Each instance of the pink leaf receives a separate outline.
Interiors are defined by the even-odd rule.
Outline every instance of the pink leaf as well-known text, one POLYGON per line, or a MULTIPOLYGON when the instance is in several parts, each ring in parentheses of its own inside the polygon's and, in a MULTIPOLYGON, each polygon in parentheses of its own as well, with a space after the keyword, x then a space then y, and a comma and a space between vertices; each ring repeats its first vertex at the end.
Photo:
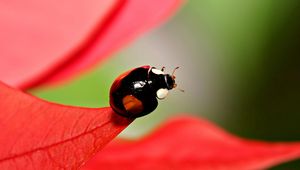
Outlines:
POLYGON ((119 116, 113 112, 111 108, 85 108, 65 106, 47 102, 26 94, 0 83, 0 146, 0 169, 14 169, 31 170, 36 169, 40 170, 45 169, 76 169, 79 167, 111 140, 120 132, 132 122, 129 120, 119 116))
POLYGON ((86 165, 83 170, 93 170, 102 168, 107 169, 119 169, 120 167, 132 169, 221 169, 242 170, 263 169, 291 160, 295 159, 300 157, 300 142, 295 143, 279 142, 275 143, 258 141, 242 139, 229 134, 216 126, 204 120, 190 117, 182 117, 172 120, 165 124, 151 135, 135 142, 122 141, 110 144, 90 161, 86 165))
POLYGON ((5 0, 0 3, 0 35, 1 39, 0 44, 0 80, 13 86, 25 89, 44 82, 60 80, 70 76, 84 69, 101 60, 142 33, 159 23, 172 13, 179 5, 180 0, 167 0, 163 1, 157 0, 150 1, 146 0, 135 0, 131 1, 121 0, 94 0, 90 1, 76 0, 47 1, 29 0, 25 2, 16 0, 5 0))

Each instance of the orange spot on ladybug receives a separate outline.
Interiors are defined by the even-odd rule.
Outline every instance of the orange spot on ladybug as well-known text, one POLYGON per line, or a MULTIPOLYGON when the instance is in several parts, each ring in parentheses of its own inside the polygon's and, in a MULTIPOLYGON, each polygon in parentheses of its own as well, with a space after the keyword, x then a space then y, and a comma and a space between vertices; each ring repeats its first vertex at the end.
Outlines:
POLYGON ((122 101, 125 109, 126 109, 128 113, 129 112, 134 114, 138 114, 142 112, 144 108, 143 105, 143 103, 138 99, 132 95, 128 95, 124 97, 122 101))

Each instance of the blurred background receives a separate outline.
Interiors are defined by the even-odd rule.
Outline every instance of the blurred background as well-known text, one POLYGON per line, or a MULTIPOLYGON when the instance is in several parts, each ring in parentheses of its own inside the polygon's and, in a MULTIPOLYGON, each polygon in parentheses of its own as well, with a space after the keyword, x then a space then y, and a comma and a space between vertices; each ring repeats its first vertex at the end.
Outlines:
MULTIPOLYGON (((108 94, 110 86, 115 78, 126 70, 143 65, 150 65, 158 67, 166 66, 166 71, 170 72, 177 66, 181 67, 176 73, 178 86, 186 91, 183 93, 176 89, 171 92, 167 99, 160 101, 159 107, 150 115, 138 119, 120 135, 124 137, 135 138, 150 132, 156 126, 168 118, 180 114, 190 114, 211 120, 232 133, 247 138, 272 141, 287 141, 300 140, 300 1, 294 0, 281 1, 265 0, 242 1, 234 0, 221 1, 209 0, 194 1, 190 0, 174 17, 162 26, 145 35, 97 67, 59 87, 46 87, 30 91, 35 95, 48 100, 70 105, 93 107, 100 107, 109 106, 108 94)), ((300 160, 274 167, 274 169, 288 169, 300 167, 300 160)))

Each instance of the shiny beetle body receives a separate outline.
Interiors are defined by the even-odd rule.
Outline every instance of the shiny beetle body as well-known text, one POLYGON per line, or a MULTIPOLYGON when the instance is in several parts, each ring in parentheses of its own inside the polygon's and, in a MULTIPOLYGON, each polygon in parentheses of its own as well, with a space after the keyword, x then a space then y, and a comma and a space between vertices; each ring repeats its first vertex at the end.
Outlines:
POLYGON ((155 110, 158 104, 157 99, 162 99, 166 97, 168 93, 168 91, 176 87, 175 80, 175 76, 168 74, 164 74, 163 69, 159 70, 154 67, 148 66, 144 66, 135 68, 124 73, 117 78, 112 85, 110 91, 110 105, 115 112, 125 117, 131 118, 135 118, 143 116, 155 110))

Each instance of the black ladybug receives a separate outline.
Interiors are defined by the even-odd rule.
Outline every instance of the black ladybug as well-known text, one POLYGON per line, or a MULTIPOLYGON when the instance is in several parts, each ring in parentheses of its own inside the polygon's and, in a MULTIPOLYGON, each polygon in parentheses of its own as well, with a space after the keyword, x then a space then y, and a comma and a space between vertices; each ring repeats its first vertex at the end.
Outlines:
POLYGON ((135 118, 143 116, 148 114, 153 111, 157 107, 158 103, 157 99, 163 99, 168 95, 168 91, 176 87, 174 72, 178 67, 174 69, 172 75, 163 73, 164 67, 160 70, 153 67, 147 65, 141 67, 135 68, 124 73, 117 78, 112 85, 110 91, 110 105, 115 112, 125 117, 131 118, 135 118))

